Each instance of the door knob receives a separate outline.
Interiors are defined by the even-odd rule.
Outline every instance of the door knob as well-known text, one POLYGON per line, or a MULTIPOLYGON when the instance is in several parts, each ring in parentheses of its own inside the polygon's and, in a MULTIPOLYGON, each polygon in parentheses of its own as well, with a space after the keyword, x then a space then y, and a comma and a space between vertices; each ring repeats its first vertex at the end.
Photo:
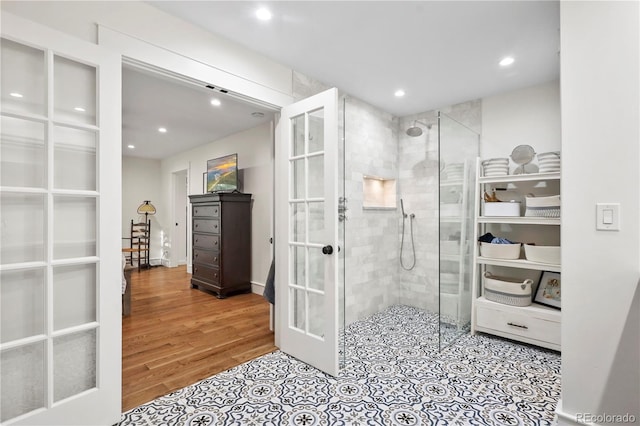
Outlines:
POLYGON ((322 253, 326 255, 331 255, 333 252, 333 247, 331 245, 327 245, 322 248, 322 253))

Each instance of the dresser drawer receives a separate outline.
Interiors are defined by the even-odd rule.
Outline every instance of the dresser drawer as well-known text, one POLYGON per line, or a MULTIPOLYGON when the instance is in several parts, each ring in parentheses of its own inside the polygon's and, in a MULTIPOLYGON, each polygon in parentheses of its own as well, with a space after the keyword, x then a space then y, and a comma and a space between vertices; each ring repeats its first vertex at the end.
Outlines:
POLYGON ((218 284, 220 280, 220 274, 219 269, 209 266, 194 263, 193 268, 193 274, 194 278, 197 278, 214 284, 218 284))
POLYGON ((194 219, 193 231, 196 232, 219 233, 219 220, 211 219, 194 219))
POLYGON ((219 268, 220 258, 220 253, 217 251, 205 250, 194 248, 193 255, 194 259, 193 260, 194 263, 198 263, 212 265, 219 268))
POLYGON ((553 321, 533 316, 525 312, 520 313, 512 311, 512 308, 503 310, 494 307, 478 306, 476 312, 476 322, 477 326, 502 332, 559 345, 561 340, 560 335, 560 322, 553 321))
POLYGON ((196 247, 215 250, 219 250, 219 235, 195 234, 194 232, 193 237, 193 246, 196 247))
POLYGON ((220 207, 218 203, 214 205, 194 206, 193 209, 193 217, 219 217, 220 207))

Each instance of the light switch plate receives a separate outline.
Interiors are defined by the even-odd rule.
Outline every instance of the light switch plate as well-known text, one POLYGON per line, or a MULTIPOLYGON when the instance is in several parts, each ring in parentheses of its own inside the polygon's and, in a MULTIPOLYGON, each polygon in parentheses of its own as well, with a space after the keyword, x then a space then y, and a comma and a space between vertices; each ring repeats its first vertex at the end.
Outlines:
POLYGON ((620 203, 596 203, 596 229, 604 231, 620 231, 620 203))

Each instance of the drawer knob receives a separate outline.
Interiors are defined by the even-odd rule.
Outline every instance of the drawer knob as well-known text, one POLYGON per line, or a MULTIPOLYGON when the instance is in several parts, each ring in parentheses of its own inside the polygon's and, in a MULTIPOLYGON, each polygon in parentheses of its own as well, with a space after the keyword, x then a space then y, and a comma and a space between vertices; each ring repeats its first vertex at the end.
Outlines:
POLYGON ((214 228, 217 228, 218 227, 217 223, 215 226, 214 224, 214 228))
POLYGON ((198 228, 198 224, 196 224, 195 227, 198 228))
POLYGON ((214 213, 216 213, 217 215, 218 211, 217 208, 216 210, 215 208, 214 213))
POLYGON ((515 327, 524 329, 528 329, 528 327, 524 325, 515 324, 515 323, 510 322, 508 323, 507 324, 507 325, 515 327))
POLYGON ((214 245, 218 245, 218 241, 215 241, 214 245))
POLYGON ((216 257, 214 257, 214 261, 217 261, 219 259, 216 257))
POLYGON ((197 258, 199 255, 200 254, 196 254, 195 257, 197 258))

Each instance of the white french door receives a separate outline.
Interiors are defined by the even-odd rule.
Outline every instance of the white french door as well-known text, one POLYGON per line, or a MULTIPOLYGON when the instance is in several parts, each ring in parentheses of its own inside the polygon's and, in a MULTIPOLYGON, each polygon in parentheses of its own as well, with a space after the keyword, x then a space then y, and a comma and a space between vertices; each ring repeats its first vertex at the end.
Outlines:
POLYGON ((3 12, 1 49, 0 216, 0 383, 0 420, 1 424, 82 425, 112 424, 119 421, 121 408, 121 260, 119 236, 121 211, 120 58, 98 46, 71 37, 51 29, 3 12))
POLYGON ((275 160, 276 174, 276 280, 276 314, 278 318, 277 330, 281 350, 335 377, 338 373, 338 219, 337 215, 338 149, 338 98, 337 89, 331 89, 283 108, 277 129, 275 160))

